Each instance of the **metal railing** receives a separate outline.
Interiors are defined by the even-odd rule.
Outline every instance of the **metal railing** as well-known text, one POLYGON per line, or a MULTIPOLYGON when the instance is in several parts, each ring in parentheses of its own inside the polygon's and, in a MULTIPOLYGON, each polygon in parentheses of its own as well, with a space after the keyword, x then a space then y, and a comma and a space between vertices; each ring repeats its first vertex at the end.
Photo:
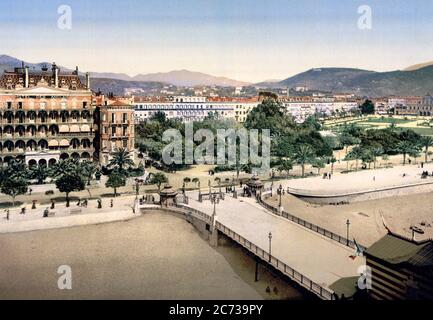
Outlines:
MULTIPOLYGON (((306 289, 315 294, 322 299, 327 300, 334 300, 335 298, 333 292, 309 279, 301 273, 292 268, 277 258, 271 255, 261 248, 216 220, 215 225, 216 229, 224 234, 264 261, 271 265, 297 283, 306 289)), ((162 209, 172 212, 179 213, 174 208, 183 212, 194 216, 209 224, 212 224, 212 217, 200 211, 182 204, 171 203, 168 207, 162 209)))
MULTIPOLYGON (((287 219, 302 226, 320 234, 330 239, 338 242, 351 248, 356 248, 355 242, 319 226, 300 218, 289 213, 283 210, 280 214, 279 209, 274 207, 263 200, 263 198, 267 198, 271 194, 265 194, 258 198, 259 203, 268 210, 277 215, 287 219)), ((366 250, 366 247, 358 244, 358 245, 362 250, 366 250)))
POLYGON ((224 234, 260 258, 264 261, 271 265, 294 281, 301 285, 303 287, 312 292, 321 298, 325 300, 334 300, 334 293, 316 283, 278 259, 271 255, 267 252, 256 245, 222 224, 220 222, 216 222, 216 228, 224 234))

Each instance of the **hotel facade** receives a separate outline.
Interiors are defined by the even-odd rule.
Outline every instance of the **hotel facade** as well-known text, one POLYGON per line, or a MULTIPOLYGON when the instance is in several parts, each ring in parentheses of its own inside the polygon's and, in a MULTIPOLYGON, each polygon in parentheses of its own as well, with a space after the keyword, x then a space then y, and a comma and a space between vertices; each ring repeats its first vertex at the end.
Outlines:
POLYGON ((71 158, 97 160, 98 156, 95 146, 95 132, 97 128, 94 119, 95 108, 92 99, 89 77, 88 73, 84 84, 78 75, 78 69, 70 74, 60 74, 60 70, 54 63, 50 70, 44 66, 41 71, 30 71, 28 67, 24 66, 11 72, 5 72, 0 79, 0 163, 5 163, 13 159, 20 159, 31 165, 51 165, 62 159, 71 158))
POLYGON ((102 95, 93 93, 90 88, 90 78, 88 72, 83 79, 79 76, 78 68, 69 74, 61 73, 55 63, 49 68, 44 66, 41 70, 31 71, 24 65, 11 71, 6 71, 0 78, 0 166, 14 159, 23 161, 29 165, 46 165, 50 166, 61 160, 70 158, 94 161, 103 164, 107 164, 111 153, 117 148, 125 148, 129 151, 134 151, 134 129, 133 106, 131 100, 108 98, 102 95))

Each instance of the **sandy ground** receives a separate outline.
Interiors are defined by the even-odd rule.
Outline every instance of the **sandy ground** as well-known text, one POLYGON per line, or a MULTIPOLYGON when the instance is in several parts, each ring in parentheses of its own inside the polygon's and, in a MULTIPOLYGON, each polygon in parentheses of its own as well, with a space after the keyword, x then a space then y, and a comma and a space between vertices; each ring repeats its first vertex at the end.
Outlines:
POLYGON ((214 250, 207 242, 203 240, 192 226, 182 219, 163 213, 148 213, 142 217, 129 221, 60 229, 0 235, 0 246, 2 250, 2 258, 0 262, 0 299, 178 299, 282 299, 286 298, 299 299, 303 297, 302 293, 260 266, 259 282, 254 283, 254 264, 251 258, 229 244, 214 250), (58 275, 57 270, 60 265, 69 265, 72 269, 72 290, 59 290, 57 286, 58 275), (265 289, 268 285, 272 288, 276 285, 278 293, 266 294, 265 289))
MULTIPOLYGON (((410 228, 413 225, 417 226, 424 230, 425 235, 416 235, 416 239, 420 240, 433 237, 433 200, 430 193, 423 193, 358 202, 341 205, 318 205, 305 202, 291 195, 286 195, 282 197, 282 203, 285 211, 327 229, 340 235, 346 237, 347 229, 346 222, 348 218, 350 222, 349 231, 349 239, 355 238, 358 242, 368 247, 387 233, 382 221, 381 215, 383 215, 386 225, 394 232, 410 238, 412 235, 410 228)), ((278 200, 275 196, 271 199, 266 200, 274 206, 278 207, 278 200)))

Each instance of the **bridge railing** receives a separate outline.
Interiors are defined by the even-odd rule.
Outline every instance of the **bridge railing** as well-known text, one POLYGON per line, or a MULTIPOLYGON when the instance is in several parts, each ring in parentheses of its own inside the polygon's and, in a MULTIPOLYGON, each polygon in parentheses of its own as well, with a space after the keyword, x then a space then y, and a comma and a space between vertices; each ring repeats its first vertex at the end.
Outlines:
MULTIPOLYGON (((335 298, 332 292, 309 279, 299 272, 289 266, 280 260, 273 256, 253 243, 217 221, 216 220, 215 227, 224 234, 260 258, 273 266, 287 276, 308 290, 319 296, 321 298, 327 300, 332 300, 335 298)), ((185 205, 172 203, 168 207, 163 209, 175 212, 174 208, 182 210, 195 216, 212 225, 212 217, 205 213, 185 205)))
POLYGON ((287 276, 308 290, 314 293, 323 299, 328 300, 334 300, 334 293, 309 279, 302 274, 275 257, 271 255, 267 252, 238 234, 229 228, 225 226, 219 222, 216 222, 216 228, 223 233, 263 260, 270 264, 287 276))
MULTIPOLYGON (((271 194, 267 193, 258 198, 259 203, 264 207, 273 213, 280 216, 309 229, 331 239, 349 247, 356 249, 355 242, 326 229, 305 220, 291 214, 283 210, 280 214, 279 209, 263 201, 271 194)), ((364 246, 357 244, 363 250, 367 250, 364 246)))

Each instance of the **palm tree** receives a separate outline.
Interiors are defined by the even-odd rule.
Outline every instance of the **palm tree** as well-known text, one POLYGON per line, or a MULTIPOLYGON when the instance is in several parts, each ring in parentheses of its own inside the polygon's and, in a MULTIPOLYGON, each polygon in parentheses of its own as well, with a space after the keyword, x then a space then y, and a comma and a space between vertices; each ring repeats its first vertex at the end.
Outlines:
POLYGON ((303 144, 305 145, 300 145, 295 152, 294 157, 295 162, 301 165, 302 173, 302 177, 306 176, 305 175, 305 165, 309 163, 313 160, 315 155, 313 149, 308 145, 303 144))
POLYGON ((331 164, 331 174, 335 173, 334 172, 334 165, 337 161, 337 159, 333 156, 332 155, 329 159, 329 161, 331 164))
POLYGON ((363 153, 360 147, 356 146, 358 147, 355 147, 346 155, 345 160, 347 161, 354 160, 356 161, 356 165, 355 169, 357 172, 358 168, 358 164, 359 160, 363 155, 363 153))
POLYGON ((374 161, 374 169, 376 169, 377 157, 383 155, 384 151, 382 147, 380 146, 378 147, 376 147, 371 150, 372 152, 373 157, 374 161))
POLYGON ((425 161, 427 164, 428 160, 428 151, 429 147, 433 146, 433 137, 429 136, 423 136, 421 139, 421 143, 422 145, 425 149, 425 161))
POLYGON ((403 155, 403 165, 405 165, 406 161, 406 156, 409 154, 413 153, 415 148, 412 142, 405 140, 407 141, 403 141, 399 142, 397 148, 399 152, 403 155))
POLYGON ((134 162, 131 158, 130 152, 124 148, 117 148, 111 155, 112 157, 108 165, 108 167, 117 167, 119 171, 119 172, 123 172, 123 168, 130 166, 134 166, 134 162))
POLYGON ((150 184, 156 184, 158 188, 159 192, 160 191, 162 183, 164 183, 168 182, 168 178, 165 175, 165 174, 159 172, 152 175, 151 179, 149 181, 150 184))

